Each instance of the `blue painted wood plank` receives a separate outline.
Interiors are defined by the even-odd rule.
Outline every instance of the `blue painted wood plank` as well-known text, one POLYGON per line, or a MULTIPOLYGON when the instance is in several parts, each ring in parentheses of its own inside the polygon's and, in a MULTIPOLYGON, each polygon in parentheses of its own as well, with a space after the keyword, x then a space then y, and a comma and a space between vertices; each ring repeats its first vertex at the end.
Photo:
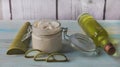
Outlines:
MULTIPOLYGON (((15 35, 16 34, 15 31, 17 32, 19 30, 15 30, 20 28, 19 27, 23 24, 23 21, 13 21, 5 22, 7 21, 1 22, 0 20, 0 29, 3 30, 3 29, 6 31, 3 31, 4 34, 1 33, 3 32, 0 32, 0 39, 3 36, 4 38, 2 39, 6 38, 6 40, 2 41, 0 40, 0 67, 120 67, 120 58, 117 58, 117 59, 110 56, 103 52, 104 53, 99 56, 93 57, 92 57, 81 55, 83 54, 78 51, 74 50, 73 48, 67 47, 65 48, 70 49, 73 51, 69 51, 64 54, 71 60, 68 62, 64 62, 50 63, 44 62, 46 61, 36 62, 34 61, 32 57, 31 59, 24 58, 24 55, 15 55, 9 56, 11 55, 6 55, 6 52, 8 48, 11 43, 12 39, 9 40, 9 38, 13 38, 15 35), (15 22, 19 22, 20 23, 15 23, 15 22), (9 35, 10 37, 6 36, 9 35), (12 27, 13 25, 15 27, 12 27), (5 34, 6 32, 8 34, 5 34), (11 29, 8 28, 10 28, 11 26, 11 29), (8 29, 8 33, 7 31, 8 29), (13 23, 10 23, 11 22, 13 23), (15 28, 17 29, 14 29, 15 28), (14 33, 11 33, 12 32, 14 33)), ((68 27, 69 31, 68 32, 69 35, 76 33, 84 33, 76 21, 68 21, 60 20, 62 27, 68 27)), ((119 27, 120 25, 120 21, 108 21, 110 20, 104 21, 100 20, 98 21, 102 26, 107 27, 108 30, 111 27, 117 26, 119 27), (107 22, 109 23, 104 23, 107 22), (109 26, 110 25, 112 26, 109 26)), ((120 33, 118 34, 112 34, 112 36, 116 38, 117 36, 120 42, 120 33)), ((116 28, 118 31, 120 28, 116 28)), ((70 44, 67 45, 70 46, 70 44)))

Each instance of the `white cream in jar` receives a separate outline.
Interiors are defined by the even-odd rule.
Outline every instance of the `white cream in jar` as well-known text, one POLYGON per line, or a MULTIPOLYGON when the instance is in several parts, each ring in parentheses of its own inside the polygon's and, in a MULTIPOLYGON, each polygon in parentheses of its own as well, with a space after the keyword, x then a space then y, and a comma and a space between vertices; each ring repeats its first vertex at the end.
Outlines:
POLYGON ((32 48, 34 49, 38 49, 45 52, 52 53, 50 52, 55 52, 59 51, 62 47, 62 31, 60 23, 58 21, 46 20, 40 20, 42 21, 34 22, 34 23, 32 27, 33 31, 32 29, 33 33, 32 31, 32 48))

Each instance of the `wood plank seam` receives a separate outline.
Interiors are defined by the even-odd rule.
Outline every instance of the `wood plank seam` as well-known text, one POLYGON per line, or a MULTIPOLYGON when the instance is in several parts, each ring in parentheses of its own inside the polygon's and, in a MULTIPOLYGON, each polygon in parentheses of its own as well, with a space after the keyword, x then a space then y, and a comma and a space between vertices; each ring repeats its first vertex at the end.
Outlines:
POLYGON ((56 20, 58 20, 58 0, 56 0, 56 20))
POLYGON ((58 0, 56 0, 56 20, 58 20, 58 0))
POLYGON ((12 5, 11 0, 9 0, 9 4, 10 12, 10 20, 12 20, 12 5))
POLYGON ((103 20, 107 19, 105 18, 106 10, 106 4, 107 0, 104 0, 104 4, 103 15, 103 20))

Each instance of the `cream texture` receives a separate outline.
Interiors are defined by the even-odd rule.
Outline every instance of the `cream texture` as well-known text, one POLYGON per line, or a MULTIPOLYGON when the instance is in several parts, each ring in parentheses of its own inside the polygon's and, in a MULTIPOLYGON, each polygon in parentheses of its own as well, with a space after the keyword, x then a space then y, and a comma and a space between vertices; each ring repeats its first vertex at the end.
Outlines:
POLYGON ((50 53, 53 52, 59 51, 62 47, 62 30, 60 26, 60 23, 58 21, 46 20, 40 20, 42 21, 34 22, 32 29, 33 27, 32 38, 32 48, 34 49, 38 49, 42 51, 50 53))

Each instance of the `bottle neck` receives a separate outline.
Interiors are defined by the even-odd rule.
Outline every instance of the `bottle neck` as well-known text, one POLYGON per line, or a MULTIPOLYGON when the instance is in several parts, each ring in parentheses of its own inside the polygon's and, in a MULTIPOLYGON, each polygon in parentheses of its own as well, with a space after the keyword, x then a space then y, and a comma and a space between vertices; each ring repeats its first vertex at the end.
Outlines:
POLYGON ((108 43, 109 45, 109 40, 108 39, 104 39, 100 42, 100 46, 104 48, 108 43))
POLYGON ((102 48, 106 47, 104 46, 109 43, 109 39, 108 36, 97 36, 99 37, 95 37, 97 38, 97 42, 98 46, 102 47, 102 48))

